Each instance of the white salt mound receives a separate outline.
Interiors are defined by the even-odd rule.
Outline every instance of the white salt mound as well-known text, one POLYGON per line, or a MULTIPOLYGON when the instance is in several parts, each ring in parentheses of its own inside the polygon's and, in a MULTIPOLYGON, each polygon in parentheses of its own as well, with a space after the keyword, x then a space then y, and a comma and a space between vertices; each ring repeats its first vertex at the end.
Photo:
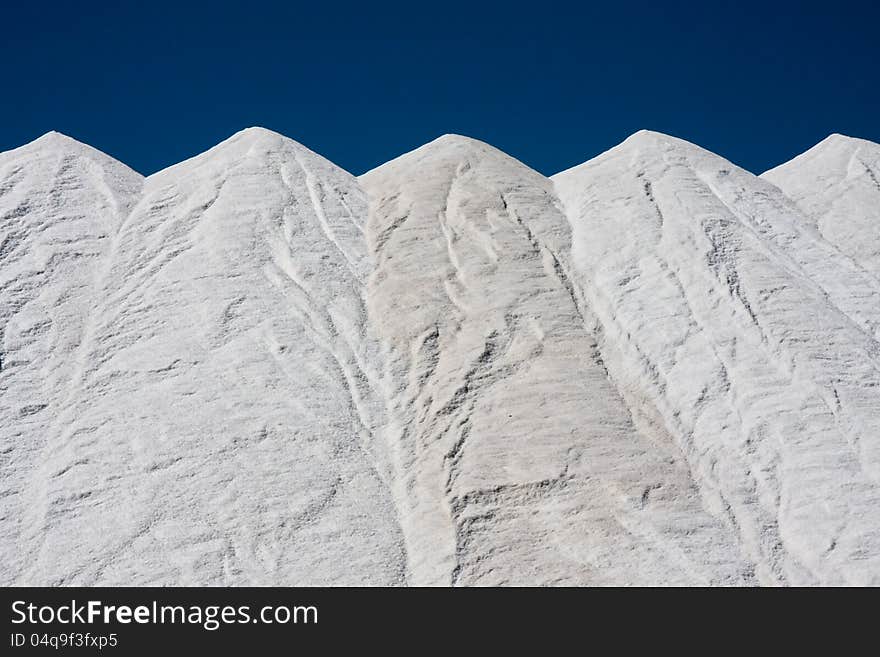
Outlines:
POLYGON ((837 135, 759 178, 686 141, 640 131, 609 152, 549 179, 482 142, 449 134, 357 178, 299 144, 268 130, 252 127, 192 159, 145 178, 106 155, 54 132, 0 158, 0 585, 878 585, 880 579, 880 145, 837 135))

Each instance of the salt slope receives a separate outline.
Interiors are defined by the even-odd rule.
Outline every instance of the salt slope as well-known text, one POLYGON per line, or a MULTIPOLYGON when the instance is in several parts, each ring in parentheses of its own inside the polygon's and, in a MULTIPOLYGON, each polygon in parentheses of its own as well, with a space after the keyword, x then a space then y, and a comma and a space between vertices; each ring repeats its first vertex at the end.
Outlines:
POLYGON ((677 441, 712 511, 728 519, 762 583, 815 584, 880 584, 880 352, 876 338, 877 298, 869 296, 870 277, 849 278, 852 268, 841 273, 841 284, 834 284, 821 256, 843 265, 845 259, 774 186, 689 143, 643 131, 607 153, 552 178, 573 225, 573 257, 578 275, 574 277, 601 325, 600 350, 613 377, 634 396, 642 395, 677 441))
POLYGON ((801 155, 786 163, 764 173, 762 177, 776 185, 799 206, 826 239, 874 275, 880 277, 880 145, 868 141, 834 134, 801 155))
POLYGON ((407 542, 411 584, 632 584, 739 583, 752 581, 752 566, 741 554, 733 529, 704 509, 702 500, 676 445, 653 426, 637 430, 625 403, 609 380, 590 329, 596 322, 576 297, 568 272, 570 231, 549 180, 484 143, 448 135, 376 169, 360 179, 372 202, 367 230, 376 263, 367 291, 370 326, 385 347, 383 389, 389 406, 385 441, 391 448, 399 513, 407 542))
MULTIPOLYGON (((46 401, 45 442, 19 496, 28 503, 20 510, 21 537, 3 546, 19 559, 19 567, 4 570, 5 581, 38 584, 394 584, 403 582, 405 559, 393 501, 372 456, 373 425, 383 406, 373 398, 360 362, 370 359, 363 335, 362 281, 371 268, 361 231, 367 203, 354 178, 298 144, 268 131, 250 128, 198 157, 147 178, 138 201, 115 231, 101 265, 82 342, 58 354, 77 363, 77 374, 46 401)), ((22 214, 21 223, 44 221, 40 213, 22 214)), ((28 429, 18 442, 33 442, 38 434, 28 429)))
MULTIPOLYGON (((73 357, 88 332, 91 298, 112 238, 141 188, 143 177, 102 153, 59 134, 51 132, 29 145, 0 154, 0 518, 0 564, 0 582, 15 582, 31 560, 34 543, 26 538, 31 530, 24 518, 35 501, 27 492, 36 476, 42 478, 46 459, 64 449, 53 434, 58 408, 75 403, 74 385, 83 377, 85 364, 73 357)), ((64 495, 75 496, 80 490, 67 490, 64 495)), ((54 514, 58 507, 50 506, 46 512, 54 514)))

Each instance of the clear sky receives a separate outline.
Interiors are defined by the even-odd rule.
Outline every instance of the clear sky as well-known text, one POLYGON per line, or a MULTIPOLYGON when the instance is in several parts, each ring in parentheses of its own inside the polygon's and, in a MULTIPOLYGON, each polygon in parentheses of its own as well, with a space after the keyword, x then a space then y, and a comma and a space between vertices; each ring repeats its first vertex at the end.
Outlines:
POLYGON ((317 0, 277 2, 124 2, 4 2, 0 46, 0 151, 15 147, 54 129, 91 144, 147 174, 201 152, 244 127, 259 125, 281 132, 358 174, 447 132, 459 133, 487 141, 547 175, 587 160, 642 128, 670 133, 701 145, 756 173, 793 157, 834 131, 880 142, 880 2, 795 2, 776 0, 725 2, 610 0, 600 3, 443 1, 359 2, 317 0))

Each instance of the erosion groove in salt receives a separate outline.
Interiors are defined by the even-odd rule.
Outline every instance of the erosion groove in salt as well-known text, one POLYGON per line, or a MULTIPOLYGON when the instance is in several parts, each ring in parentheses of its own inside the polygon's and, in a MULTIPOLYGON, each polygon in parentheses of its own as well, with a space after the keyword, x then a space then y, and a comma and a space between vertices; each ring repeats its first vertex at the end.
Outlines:
POLYGON ((581 166, 548 179, 485 143, 448 134, 357 179, 294 141, 253 127, 194 158, 146 178, 83 144, 53 132, 0 158, 0 584, 496 585, 501 584, 880 584, 880 155, 876 144, 837 136, 759 178, 685 141, 645 131, 581 166))

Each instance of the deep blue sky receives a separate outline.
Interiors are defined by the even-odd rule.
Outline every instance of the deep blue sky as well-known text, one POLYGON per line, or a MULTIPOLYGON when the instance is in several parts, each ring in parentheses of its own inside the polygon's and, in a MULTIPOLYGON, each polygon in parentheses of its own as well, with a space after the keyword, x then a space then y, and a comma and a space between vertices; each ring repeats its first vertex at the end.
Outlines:
POLYGON ((670 133, 702 145, 757 173, 786 160, 835 131, 880 142, 880 3, 840 0, 824 3, 775 1, 701 2, 614 0, 598 3, 440 1, 399 3, 330 1, 297 2, 93 2, 3 3, 0 48, 0 151, 16 147, 53 128, 95 146, 147 174, 201 152, 245 126, 260 125, 282 132, 357 174, 450 131, 485 140, 548 175, 593 157, 642 127, 670 133))

